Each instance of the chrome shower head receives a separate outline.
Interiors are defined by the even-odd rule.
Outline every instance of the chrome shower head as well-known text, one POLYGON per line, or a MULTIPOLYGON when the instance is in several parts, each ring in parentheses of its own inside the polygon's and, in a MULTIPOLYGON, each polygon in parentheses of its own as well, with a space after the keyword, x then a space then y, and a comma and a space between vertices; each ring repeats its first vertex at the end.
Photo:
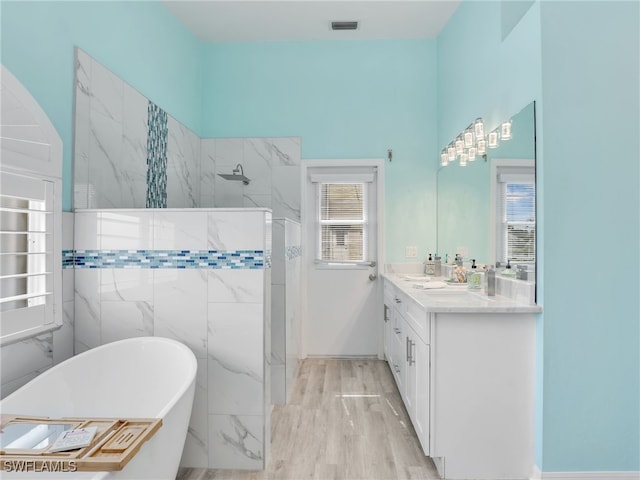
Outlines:
POLYGON ((250 181, 251 180, 244 175, 242 164, 238 164, 234 170, 233 168, 232 174, 217 174, 221 177, 227 180, 238 181, 242 181, 244 185, 249 185, 250 181))

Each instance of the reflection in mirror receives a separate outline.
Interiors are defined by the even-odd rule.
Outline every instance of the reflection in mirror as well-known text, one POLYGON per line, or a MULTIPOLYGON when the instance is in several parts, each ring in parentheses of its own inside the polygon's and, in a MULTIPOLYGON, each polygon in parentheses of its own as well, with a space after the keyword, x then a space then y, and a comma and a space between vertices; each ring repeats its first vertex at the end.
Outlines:
POLYGON ((535 280, 535 104, 531 103, 511 119, 512 139, 499 143, 497 148, 487 150, 486 160, 481 157, 463 167, 456 162, 438 170, 437 179, 437 252, 444 259, 447 253, 450 262, 456 253, 461 253, 466 260, 476 259, 479 264, 494 264, 498 261, 504 263, 508 258, 516 271, 516 265, 526 266, 528 280, 535 280))
POLYGON ((18 422, 5 425, 0 433, 0 448, 4 450, 17 449, 41 450, 49 446, 65 431, 70 429, 75 425, 66 423, 54 424, 56 423, 47 423, 18 422))

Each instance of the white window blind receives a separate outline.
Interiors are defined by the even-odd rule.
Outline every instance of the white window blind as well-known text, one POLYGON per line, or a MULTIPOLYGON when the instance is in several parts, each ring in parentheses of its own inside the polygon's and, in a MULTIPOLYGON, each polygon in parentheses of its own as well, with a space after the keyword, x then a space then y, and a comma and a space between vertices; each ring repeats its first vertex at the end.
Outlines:
POLYGON ((53 240, 53 207, 54 187, 53 182, 31 177, 3 172, 0 196, 0 336, 4 337, 20 332, 36 329, 54 322, 53 309, 53 273, 54 269, 53 240))
POLYGON ((497 245, 498 249, 498 260, 504 262, 508 260, 513 263, 530 264, 535 263, 536 220, 535 215, 535 179, 533 173, 500 173, 498 177, 498 195, 497 202, 499 225, 499 232, 497 245))
POLYGON ((337 263, 364 262, 368 256, 367 182, 355 182, 333 183, 321 182, 317 184, 318 200, 318 245, 317 258, 320 262, 337 263))

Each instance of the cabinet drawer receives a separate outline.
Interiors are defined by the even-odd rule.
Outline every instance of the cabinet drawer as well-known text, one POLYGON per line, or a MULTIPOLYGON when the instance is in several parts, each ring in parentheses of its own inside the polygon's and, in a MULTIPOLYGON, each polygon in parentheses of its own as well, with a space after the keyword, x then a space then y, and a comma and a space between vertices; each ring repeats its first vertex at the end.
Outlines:
POLYGON ((411 327, 416 333, 426 344, 430 344, 430 333, 429 316, 427 312, 418 304, 403 294, 401 298, 403 315, 411 327))

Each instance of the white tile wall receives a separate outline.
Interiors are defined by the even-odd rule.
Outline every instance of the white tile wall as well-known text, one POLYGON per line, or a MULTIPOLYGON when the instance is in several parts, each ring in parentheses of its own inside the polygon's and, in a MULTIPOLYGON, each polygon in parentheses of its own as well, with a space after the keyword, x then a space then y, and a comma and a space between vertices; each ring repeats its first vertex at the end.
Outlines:
MULTIPOLYGON (((270 357, 270 335, 270 311, 270 269, 99 269, 75 268, 75 335, 77 352, 118 339, 144 335, 164 336, 177 339, 190 347, 198 359, 197 383, 193 410, 182 460, 184 466, 207 468, 263 468, 268 405, 270 401, 269 382, 269 367, 265 357, 270 357), (234 427, 248 429, 247 437, 240 436, 234 427), (241 444, 250 448, 238 456, 241 444)), ((268 211, 211 210, 177 212, 158 209, 120 211, 76 212, 76 243, 92 249, 119 250, 139 249, 236 250, 242 249, 267 250, 271 243, 270 227, 271 215, 268 211)))
POLYGON ((199 206, 200 196, 200 138, 179 122, 172 117, 168 115, 167 126, 168 131, 167 146, 167 208, 194 208, 199 206))
POLYGON ((263 414, 264 369, 263 364, 263 335, 264 307, 262 303, 209 303, 208 340, 208 360, 209 414, 240 414, 259 415, 263 414))
POLYGON ((222 469, 252 469, 259 470, 263 468, 264 460, 264 421, 262 416, 232 415, 209 415, 209 464, 222 469))
POLYGON ((103 250, 131 250, 150 249, 154 248, 153 241, 153 215, 150 211, 146 212, 124 211, 105 211, 101 213, 101 219, 100 248, 103 250))

